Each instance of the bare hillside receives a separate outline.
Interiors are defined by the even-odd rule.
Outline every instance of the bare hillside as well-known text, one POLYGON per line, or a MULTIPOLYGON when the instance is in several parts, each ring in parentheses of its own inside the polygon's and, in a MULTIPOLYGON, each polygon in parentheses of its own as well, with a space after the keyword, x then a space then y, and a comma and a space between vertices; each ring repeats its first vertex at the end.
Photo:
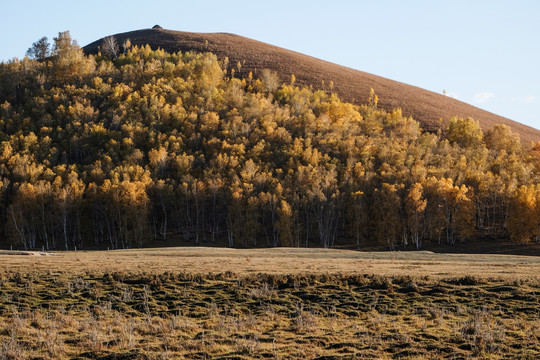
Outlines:
MULTIPOLYGON (((388 110, 400 107, 405 115, 409 115, 420 122, 425 129, 431 131, 446 127, 447 122, 452 116, 471 117, 479 121, 485 131, 497 124, 506 124, 519 134, 523 141, 540 141, 540 130, 530 127, 446 96, 403 83, 335 64, 292 51, 236 35, 224 33, 195 33, 158 29, 146 29, 114 35, 120 45, 128 38, 133 45, 149 45, 153 48, 162 48, 168 51, 206 51, 214 53, 221 59, 227 58, 234 69, 239 61, 242 65, 241 72, 246 74, 250 71, 254 73, 266 68, 278 73, 283 81, 288 81, 293 73, 296 78, 296 84, 329 90, 329 83, 333 81, 333 89, 343 100, 355 103, 365 102, 368 97, 370 89, 374 89, 380 100, 379 105, 388 110)), ((96 53, 104 40, 100 39, 84 47, 85 53, 96 53)))

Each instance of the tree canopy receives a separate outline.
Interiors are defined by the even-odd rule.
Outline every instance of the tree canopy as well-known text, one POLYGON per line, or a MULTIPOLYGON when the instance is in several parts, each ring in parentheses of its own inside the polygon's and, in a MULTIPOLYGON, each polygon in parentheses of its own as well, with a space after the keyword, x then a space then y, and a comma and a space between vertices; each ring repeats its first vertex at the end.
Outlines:
POLYGON ((67 32, 59 34, 50 57, 30 53, 41 62, 27 58, 0 64, 0 209, 3 238, 0 242, 28 248, 125 248, 151 244, 220 243, 232 246, 339 246, 421 247, 431 242, 459 244, 483 237, 492 239, 511 238, 520 243, 540 240, 540 144, 524 146, 510 129, 501 125, 484 134, 473 119, 450 119, 448 131, 438 134, 424 132, 413 118, 404 116, 399 109, 389 112, 379 109, 374 92, 362 107, 342 102, 335 94, 298 87, 292 82, 282 85, 274 74, 265 70, 241 79, 212 53, 169 53, 144 47, 128 47, 121 53, 107 51, 96 56, 85 56, 67 32))

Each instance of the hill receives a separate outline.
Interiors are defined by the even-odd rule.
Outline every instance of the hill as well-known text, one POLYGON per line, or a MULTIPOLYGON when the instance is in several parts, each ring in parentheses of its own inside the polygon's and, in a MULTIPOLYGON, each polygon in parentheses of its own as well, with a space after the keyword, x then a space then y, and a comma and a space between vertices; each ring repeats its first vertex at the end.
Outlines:
POLYGON ((477 121, 452 118, 445 134, 424 132, 417 122, 397 108, 389 112, 377 105, 374 95, 361 106, 341 101, 337 95, 284 82, 263 70, 260 77, 233 78, 214 53, 176 52, 133 46, 117 57, 110 53, 87 57, 66 31, 55 38, 53 55, 45 61, 27 58, 0 64, 0 235, 0 247, 18 249, 93 249, 193 245, 241 247, 281 246, 380 249, 417 249, 437 246, 506 252, 506 244, 529 244, 526 250, 529 254, 540 240, 540 146, 525 146, 507 125, 498 125, 483 134, 477 121))
MULTIPOLYGON (((220 59, 228 58, 230 66, 245 75, 251 72, 255 74, 265 68, 276 72, 283 81, 288 81, 293 73, 296 78, 296 84, 302 86, 312 86, 316 89, 324 88, 329 91, 329 83, 333 82, 332 90, 338 94, 342 100, 358 104, 363 103, 368 98, 370 89, 374 89, 380 100, 378 105, 388 111, 400 107, 405 116, 411 116, 418 121, 425 130, 435 131, 441 128, 446 129, 449 119, 454 116, 461 117, 471 117, 477 120, 484 131, 491 129, 495 124, 506 124, 525 141, 540 141, 540 130, 519 123, 446 96, 413 86, 357 70, 335 64, 292 51, 240 36, 226 33, 198 33, 175 31, 157 28, 127 32, 114 35, 119 45, 129 39, 132 45, 149 45, 154 49, 161 48, 169 52, 182 51, 213 52, 220 59), (241 67, 237 68, 239 62, 241 67)), ((82 48, 87 53, 97 53, 104 40, 100 39, 82 48)))

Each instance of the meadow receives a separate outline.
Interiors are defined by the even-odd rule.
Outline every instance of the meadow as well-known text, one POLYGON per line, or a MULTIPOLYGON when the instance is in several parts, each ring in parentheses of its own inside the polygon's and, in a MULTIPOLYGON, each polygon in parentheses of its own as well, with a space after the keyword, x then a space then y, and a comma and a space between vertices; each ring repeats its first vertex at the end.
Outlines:
POLYGON ((89 252, 60 252, 53 254, 11 251, 0 252, 0 359, 246 359, 257 358, 280 359, 346 359, 379 358, 383 359, 482 358, 488 359, 509 358, 540 358, 540 258, 523 256, 440 254, 425 252, 364 252, 316 249, 271 249, 163 248, 151 249, 89 252))

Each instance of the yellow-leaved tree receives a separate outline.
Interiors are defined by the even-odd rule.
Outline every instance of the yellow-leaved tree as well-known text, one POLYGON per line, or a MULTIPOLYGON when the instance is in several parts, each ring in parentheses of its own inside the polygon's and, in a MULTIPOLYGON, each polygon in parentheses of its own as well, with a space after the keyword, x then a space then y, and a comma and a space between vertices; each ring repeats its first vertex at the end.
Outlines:
POLYGON ((450 119, 447 136, 448 140, 452 143, 456 143, 462 147, 471 147, 478 146, 482 143, 484 135, 477 120, 470 118, 455 118, 450 119))
POLYGON ((509 206, 509 215, 507 223, 507 227, 510 233, 511 239, 516 242, 524 244, 530 241, 534 238, 538 239, 540 228, 540 207, 538 201, 540 200, 539 189, 533 185, 528 186, 522 185, 515 192, 513 197, 511 198, 509 206))
POLYGON ((418 250, 422 246, 424 214, 427 204, 427 200, 423 196, 423 187, 420 183, 416 183, 411 188, 405 200, 405 207, 407 215, 407 223, 413 242, 418 250))

